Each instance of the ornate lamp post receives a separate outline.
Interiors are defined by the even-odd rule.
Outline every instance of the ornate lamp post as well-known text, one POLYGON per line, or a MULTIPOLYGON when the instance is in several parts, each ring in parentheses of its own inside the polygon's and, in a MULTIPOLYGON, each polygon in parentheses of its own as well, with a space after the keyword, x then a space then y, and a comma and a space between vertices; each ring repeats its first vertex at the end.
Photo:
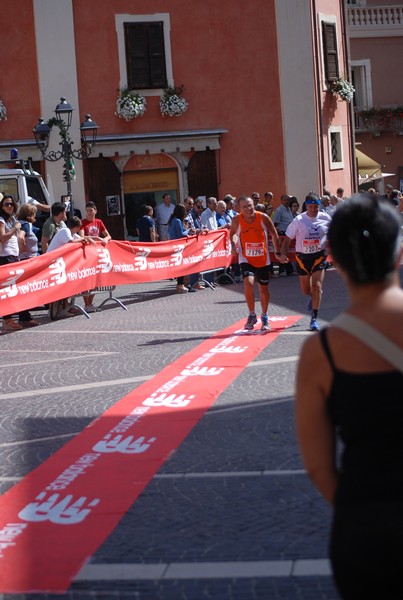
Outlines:
POLYGON ((67 194, 70 198, 70 216, 74 215, 74 208, 71 187, 72 172, 74 175, 74 158, 81 160, 88 158, 96 141, 97 131, 98 127, 89 114, 85 115, 85 120, 80 124, 81 138, 81 148, 75 150, 71 147, 74 143, 71 139, 69 132, 71 126, 73 109, 63 96, 54 111, 56 116, 45 122, 43 118, 39 119, 37 124, 33 131, 36 144, 40 150, 44 159, 48 161, 53 162, 64 159, 63 179, 67 182, 67 194), (59 130, 61 150, 47 152, 51 131, 53 126, 57 126, 59 130))

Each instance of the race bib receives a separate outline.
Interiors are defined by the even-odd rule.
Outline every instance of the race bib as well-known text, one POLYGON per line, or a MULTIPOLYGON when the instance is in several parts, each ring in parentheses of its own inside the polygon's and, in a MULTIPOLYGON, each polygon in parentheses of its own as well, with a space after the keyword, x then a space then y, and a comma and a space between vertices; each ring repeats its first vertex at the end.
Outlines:
POLYGON ((303 240, 303 253, 316 253, 321 251, 322 250, 320 242, 320 239, 307 239, 303 240))
POLYGON ((263 242, 246 242, 245 245, 245 256, 248 257, 261 257, 265 254, 263 242))

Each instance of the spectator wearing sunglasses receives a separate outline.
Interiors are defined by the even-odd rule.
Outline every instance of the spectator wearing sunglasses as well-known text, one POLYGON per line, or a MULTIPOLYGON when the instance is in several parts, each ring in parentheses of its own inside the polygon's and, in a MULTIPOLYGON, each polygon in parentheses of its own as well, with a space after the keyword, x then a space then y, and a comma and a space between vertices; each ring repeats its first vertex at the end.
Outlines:
MULTIPOLYGON (((23 240, 21 236, 21 225, 16 216, 18 208, 17 203, 11 195, 1 195, 0 206, 0 265, 4 265, 19 262, 20 244, 23 240)), ((20 330, 24 327, 33 327, 40 324, 33 320, 28 310, 18 312, 19 316, 19 322, 15 321, 12 314, 3 315, 3 332, 20 330)))

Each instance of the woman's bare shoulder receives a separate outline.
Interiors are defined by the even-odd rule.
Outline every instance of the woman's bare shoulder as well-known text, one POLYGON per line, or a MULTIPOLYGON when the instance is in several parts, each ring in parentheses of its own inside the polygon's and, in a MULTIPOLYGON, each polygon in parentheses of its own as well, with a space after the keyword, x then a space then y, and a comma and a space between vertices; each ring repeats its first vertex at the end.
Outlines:
POLYGON ((314 362, 323 357, 323 354, 320 339, 320 334, 314 334, 304 341, 300 353, 300 361, 304 360, 303 361, 307 363, 314 362))

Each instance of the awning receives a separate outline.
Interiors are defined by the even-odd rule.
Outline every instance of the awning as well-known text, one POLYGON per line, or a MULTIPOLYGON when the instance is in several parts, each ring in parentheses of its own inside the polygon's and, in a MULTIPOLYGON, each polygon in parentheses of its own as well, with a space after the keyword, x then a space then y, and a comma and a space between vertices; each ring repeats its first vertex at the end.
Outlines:
POLYGON ((382 165, 377 162, 361 151, 356 148, 355 150, 359 177, 360 179, 367 180, 377 179, 382 177, 382 165))
POLYGON ((382 172, 382 165, 361 151, 356 148, 355 150, 356 156, 359 179, 359 184, 371 182, 375 180, 394 176, 394 173, 386 173, 382 172))

